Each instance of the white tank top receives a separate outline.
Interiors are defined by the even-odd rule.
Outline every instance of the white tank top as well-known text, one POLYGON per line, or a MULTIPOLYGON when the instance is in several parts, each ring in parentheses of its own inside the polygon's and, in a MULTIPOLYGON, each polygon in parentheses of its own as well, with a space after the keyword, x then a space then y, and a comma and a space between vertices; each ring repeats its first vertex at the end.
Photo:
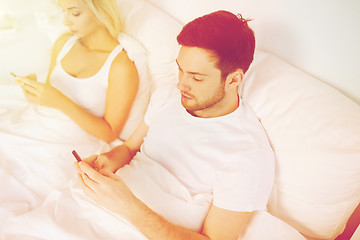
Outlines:
POLYGON ((88 78, 76 78, 67 73, 63 68, 61 64, 62 60, 72 48, 78 39, 78 38, 74 36, 69 39, 64 45, 59 54, 56 61, 56 64, 51 74, 50 81, 51 85, 56 88, 78 105, 84 108, 89 112, 100 117, 104 116, 105 112, 105 106, 108 83, 108 79, 111 65, 116 56, 124 49, 121 45, 116 46, 110 54, 100 70, 94 75, 88 78))

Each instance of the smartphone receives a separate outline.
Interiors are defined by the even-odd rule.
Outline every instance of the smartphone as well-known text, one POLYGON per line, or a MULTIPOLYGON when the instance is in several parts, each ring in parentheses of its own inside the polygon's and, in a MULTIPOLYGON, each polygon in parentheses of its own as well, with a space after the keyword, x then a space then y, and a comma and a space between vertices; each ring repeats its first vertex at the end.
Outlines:
POLYGON ((72 152, 72 153, 74 157, 75 157, 78 162, 81 162, 82 160, 78 154, 74 149, 72 152))
POLYGON ((15 77, 19 77, 17 75, 12 72, 10 72, 11 75, 15 77))

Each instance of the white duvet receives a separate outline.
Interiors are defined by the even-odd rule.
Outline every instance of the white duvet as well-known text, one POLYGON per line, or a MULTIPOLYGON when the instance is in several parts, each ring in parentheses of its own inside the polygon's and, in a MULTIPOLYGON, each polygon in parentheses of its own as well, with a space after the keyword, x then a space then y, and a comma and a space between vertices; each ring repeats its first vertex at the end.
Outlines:
MULTIPOLYGON (((83 157, 109 150, 111 146, 87 134, 66 116, 56 110, 28 104, 23 97, 20 88, 14 85, 0 85, 0 227, 0 239, 32 240, 39 239, 59 240, 124 239, 148 239, 124 219, 108 211, 95 203, 84 195, 78 184, 76 173, 73 167, 74 159, 70 152, 74 149, 83 157)), ((154 161, 138 154, 132 162, 117 172, 134 194, 156 212, 172 222, 194 230, 199 231, 211 203, 212 194, 201 194, 193 195, 173 176, 165 169, 154 161)), ((250 225, 244 239, 304 239, 296 231, 278 219, 265 212, 257 212, 250 225)))
MULTIPOLYGON (((1 93, 0 110, 0 167, 0 180, 1 184, 0 203, 0 226, 2 237, 6 239, 143 239, 143 235, 121 218, 112 214, 95 204, 83 194, 77 183, 77 175, 73 167, 74 159, 70 152, 74 149, 83 157, 108 150, 110 146, 104 142, 86 133, 70 119, 59 111, 45 107, 33 105, 26 102, 19 87, 15 85, 2 85, 0 89, 1 93)), ((137 159, 133 164, 122 169, 118 173, 138 197, 152 208, 172 221, 196 230, 201 229, 201 224, 211 201, 211 196, 192 196, 183 185, 163 168, 149 159, 137 159), (164 186, 160 185, 165 182, 164 186)))

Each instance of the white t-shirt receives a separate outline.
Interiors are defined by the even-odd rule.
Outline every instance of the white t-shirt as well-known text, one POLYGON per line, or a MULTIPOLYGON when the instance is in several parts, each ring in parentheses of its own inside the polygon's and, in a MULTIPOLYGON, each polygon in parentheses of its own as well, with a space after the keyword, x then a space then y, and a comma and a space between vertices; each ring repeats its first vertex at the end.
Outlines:
POLYGON ((274 155, 265 132, 258 119, 248 106, 240 100, 239 108, 227 115, 214 118, 203 118, 195 117, 188 113, 181 104, 179 91, 162 88, 154 93, 145 116, 145 122, 149 127, 147 135, 141 148, 141 152, 159 163, 180 180, 191 193, 213 193, 213 205, 221 208, 236 211, 242 211, 247 212, 266 209, 267 202, 272 188, 274 177, 274 155))

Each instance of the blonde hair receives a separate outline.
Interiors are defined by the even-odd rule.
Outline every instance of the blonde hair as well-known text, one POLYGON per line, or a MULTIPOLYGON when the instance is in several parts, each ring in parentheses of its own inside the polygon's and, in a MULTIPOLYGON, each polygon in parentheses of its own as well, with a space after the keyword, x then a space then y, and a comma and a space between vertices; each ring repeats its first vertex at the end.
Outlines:
POLYGON ((89 8, 94 14, 97 19, 106 27, 110 34, 114 39, 117 39, 119 33, 121 32, 122 26, 120 17, 118 7, 116 0, 81 0, 82 3, 89 7, 89 8))

